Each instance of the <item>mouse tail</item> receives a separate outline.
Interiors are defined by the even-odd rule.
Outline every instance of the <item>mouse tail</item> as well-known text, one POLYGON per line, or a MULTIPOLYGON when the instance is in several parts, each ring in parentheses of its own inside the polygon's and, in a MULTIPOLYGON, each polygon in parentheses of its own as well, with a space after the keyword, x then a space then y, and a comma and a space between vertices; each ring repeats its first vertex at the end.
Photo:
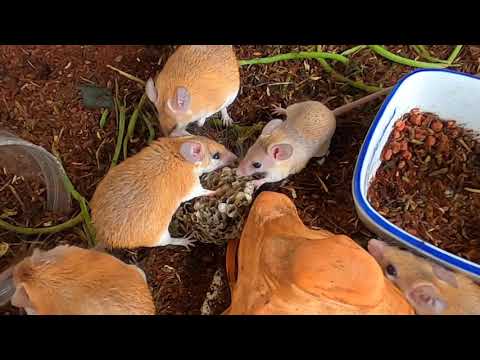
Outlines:
POLYGON ((11 299, 15 293, 16 289, 16 288, 13 277, 13 268, 10 268, 4 272, 0 275, 0 306, 2 306, 8 303, 11 299))
POLYGON ((375 100, 380 97, 388 94, 394 87, 395 86, 392 86, 371 94, 352 102, 344 105, 334 110, 333 111, 333 112, 336 117, 344 114, 348 112, 353 109, 372 101, 375 100))

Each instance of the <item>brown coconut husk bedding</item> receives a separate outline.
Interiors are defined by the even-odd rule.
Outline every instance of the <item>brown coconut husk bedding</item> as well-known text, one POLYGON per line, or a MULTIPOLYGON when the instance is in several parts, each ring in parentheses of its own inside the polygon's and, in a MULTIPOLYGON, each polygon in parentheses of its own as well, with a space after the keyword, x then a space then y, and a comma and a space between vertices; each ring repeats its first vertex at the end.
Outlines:
MULTIPOLYGON (((167 58, 174 50, 174 46, 66 46, 0 46, 0 129, 8 131, 49 151, 54 147, 59 153, 68 176, 79 193, 89 201, 99 181, 108 171, 114 153, 118 122, 112 114, 103 128, 99 125, 102 109, 88 109, 83 105, 79 85, 95 85, 113 90, 117 81, 120 95, 129 103, 137 104, 143 93, 143 87, 107 67, 111 65, 144 80, 161 69, 167 58)), ((364 96, 366 92, 346 84, 326 71, 317 60, 282 61, 270 64, 241 66, 241 92, 229 110, 237 126, 225 129, 212 120, 196 132, 216 139, 241 156, 261 131, 262 123, 272 119, 271 104, 286 106, 297 101, 316 100, 334 108, 364 96)), ((367 130, 380 104, 380 99, 341 117, 326 163, 320 166, 313 160, 304 171, 278 184, 265 185, 262 189, 279 191, 293 199, 305 224, 312 228, 323 228, 337 234, 346 234, 363 246, 372 235, 360 222, 354 209, 351 191, 351 181, 357 155, 367 130)), ((191 251, 177 247, 115 251, 115 255, 128 262, 138 264, 146 273, 156 302, 158 314, 200 314, 214 277, 222 279, 209 304, 209 313, 220 314, 229 306, 230 296, 224 272, 225 246, 199 243, 191 251)), ((45 211, 46 192, 38 177, 14 178, 16 174, 0 171, 0 218, 17 226, 36 227, 54 225, 64 222, 79 212, 78 204, 74 201, 70 213, 54 214, 45 211)), ((30 236, 0 229, 0 272, 36 248, 50 249, 62 243, 88 247, 85 229, 80 225, 56 233, 30 236)), ((349 64, 329 62, 333 69, 352 80, 383 87, 391 86, 413 68, 388 61, 366 49, 349 56, 349 64)), ((299 51, 315 51, 317 46, 290 45, 286 46, 247 45, 234 47, 240 60, 299 51)), ((479 48, 465 45, 458 57, 459 70, 474 74, 479 73, 479 48)), ((128 146, 128 155, 133 155, 147 144, 149 131, 140 121, 128 146)), ((411 46, 385 46, 392 52, 412 59, 418 57, 411 46)), ((430 55, 443 59, 447 58, 454 46, 429 46, 430 55)), ((322 45, 322 51, 339 53, 355 45, 322 45)), ((0 314, 20 314, 20 310, 8 306, 0 309, 0 314)))

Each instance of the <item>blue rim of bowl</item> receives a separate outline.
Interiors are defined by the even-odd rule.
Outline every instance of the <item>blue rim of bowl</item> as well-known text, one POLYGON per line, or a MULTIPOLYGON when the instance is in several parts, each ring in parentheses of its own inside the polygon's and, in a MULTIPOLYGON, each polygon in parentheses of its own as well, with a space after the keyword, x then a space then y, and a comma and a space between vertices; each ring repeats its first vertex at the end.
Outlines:
POLYGON ((353 182, 353 196, 356 203, 361 210, 376 226, 385 231, 416 249, 422 253, 475 275, 480 277, 480 265, 450 253, 417 238, 406 232, 385 219, 370 207, 366 199, 364 198, 360 189, 360 175, 364 165, 366 152, 370 145, 371 139, 384 112, 387 106, 394 95, 403 82, 411 76, 421 72, 447 72, 455 75, 469 77, 480 81, 480 77, 448 69, 420 69, 411 72, 403 77, 392 90, 385 100, 371 125, 363 143, 355 166, 353 182))

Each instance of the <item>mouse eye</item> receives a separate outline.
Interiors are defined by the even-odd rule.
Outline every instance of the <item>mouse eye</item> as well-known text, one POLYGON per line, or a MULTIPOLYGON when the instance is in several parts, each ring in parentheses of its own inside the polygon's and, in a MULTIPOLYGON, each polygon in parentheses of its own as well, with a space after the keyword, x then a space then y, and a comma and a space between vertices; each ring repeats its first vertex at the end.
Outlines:
POLYGON ((386 268, 386 270, 387 274, 393 277, 396 277, 397 276, 397 272, 395 267, 391 264, 389 264, 386 268))
POLYGON ((215 152, 217 153, 213 154, 212 158, 216 160, 220 159, 220 153, 219 152, 215 152))
POLYGON ((254 162, 253 161, 252 166, 257 169, 261 167, 261 163, 259 162, 254 162))

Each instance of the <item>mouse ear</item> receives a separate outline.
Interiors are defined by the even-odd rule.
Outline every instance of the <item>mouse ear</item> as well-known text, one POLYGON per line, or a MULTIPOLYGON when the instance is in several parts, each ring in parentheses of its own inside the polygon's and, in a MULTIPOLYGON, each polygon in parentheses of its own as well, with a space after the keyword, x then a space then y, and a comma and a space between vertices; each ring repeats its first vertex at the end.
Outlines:
POLYGON ((422 282, 413 286, 406 294, 407 298, 417 311, 418 312, 424 314, 439 314, 447 308, 447 304, 441 297, 436 286, 431 283, 422 282))
POLYGON ((271 147, 269 152, 272 157, 276 160, 280 161, 282 160, 286 160, 292 156, 293 152, 293 148, 291 145, 287 144, 279 144, 271 147))
POLYGON ((191 97, 189 91, 184 87, 177 87, 175 91, 175 95, 167 101, 167 105, 172 112, 177 113, 183 113, 187 112, 190 108, 191 102, 191 97))
POLYGON ((283 123, 283 121, 279 119, 273 119, 266 124, 262 130, 262 131, 261 135, 266 136, 264 135, 269 135, 279 126, 283 123))
POLYGON ((376 239, 372 239, 370 240, 369 240, 367 248, 369 253, 378 261, 380 261, 383 259, 385 248, 385 243, 382 241, 376 239))
POLYGON ((35 309, 32 303, 29 295, 27 290, 23 284, 20 284, 16 289, 16 290, 11 299, 11 304, 16 307, 26 309, 27 313, 30 313, 31 311, 35 311, 35 309))
POLYGON ((0 275, 0 306, 2 306, 6 304, 10 301, 12 297, 15 292, 15 286, 13 278, 13 267, 10 267, 10 268, 6 270, 2 273, 0 275))
POLYGON ((158 94, 153 78, 150 77, 146 83, 145 88, 145 89, 147 96, 152 103, 156 103, 158 99, 158 94))
POLYGON ((456 277, 454 272, 438 264, 434 263, 433 262, 432 267, 433 272, 437 278, 447 283, 456 288, 458 288, 458 285, 456 277))
POLYGON ((202 161, 204 158, 204 152, 202 144, 198 142, 191 141, 187 141, 182 144, 180 148, 180 153, 184 159, 190 162, 194 163, 202 161))

